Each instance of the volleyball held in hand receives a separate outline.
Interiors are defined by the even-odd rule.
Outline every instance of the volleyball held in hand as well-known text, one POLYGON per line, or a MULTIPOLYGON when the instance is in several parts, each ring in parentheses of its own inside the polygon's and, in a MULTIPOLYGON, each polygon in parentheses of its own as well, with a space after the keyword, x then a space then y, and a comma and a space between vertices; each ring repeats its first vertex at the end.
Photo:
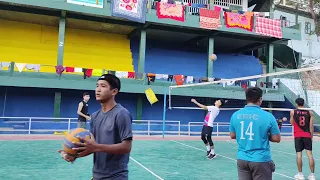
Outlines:
POLYGON ((217 60, 217 58, 216 54, 211 54, 209 58, 212 62, 213 61, 217 60))
POLYGON ((83 143, 83 141, 76 137, 80 137, 87 140, 91 139, 91 134, 86 129, 82 128, 77 128, 71 131, 71 132, 66 134, 63 141, 63 149, 67 154, 75 156, 80 151, 76 151, 71 148, 77 148, 79 147, 75 145, 71 142, 79 142, 83 143))

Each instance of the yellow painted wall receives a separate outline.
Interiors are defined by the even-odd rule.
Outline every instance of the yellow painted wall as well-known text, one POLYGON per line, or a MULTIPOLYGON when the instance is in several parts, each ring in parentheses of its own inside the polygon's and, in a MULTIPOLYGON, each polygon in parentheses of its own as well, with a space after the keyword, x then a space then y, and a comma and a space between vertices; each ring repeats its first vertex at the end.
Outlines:
POLYGON ((64 55, 64 66, 83 68, 100 69, 120 71, 134 71, 132 56, 130 48, 130 41, 124 35, 110 34, 106 33, 83 30, 67 28, 66 31, 64 55))
POLYGON ((34 24, 21 22, 11 21, 0 19, 0 62, 12 62, 34 64, 41 64, 40 72, 55 72, 55 66, 57 62, 57 56, 58 34, 58 27, 52 27, 34 24))

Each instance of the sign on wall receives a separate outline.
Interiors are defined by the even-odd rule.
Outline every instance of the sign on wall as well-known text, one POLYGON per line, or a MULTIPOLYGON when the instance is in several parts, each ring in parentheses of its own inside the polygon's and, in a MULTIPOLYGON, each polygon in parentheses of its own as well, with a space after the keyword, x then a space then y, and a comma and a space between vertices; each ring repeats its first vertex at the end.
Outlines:
POLYGON ((68 4, 69 3, 80 5, 93 7, 102 8, 103 8, 103 1, 105 0, 67 0, 68 4))

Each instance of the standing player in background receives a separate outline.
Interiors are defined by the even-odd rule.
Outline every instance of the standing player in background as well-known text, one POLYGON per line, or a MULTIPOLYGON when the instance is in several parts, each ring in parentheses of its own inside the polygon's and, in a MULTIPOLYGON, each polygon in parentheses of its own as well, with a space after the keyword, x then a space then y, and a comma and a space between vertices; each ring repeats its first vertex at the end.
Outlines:
POLYGON ((257 87, 253 87, 246 90, 246 95, 247 105, 242 109, 237 111, 232 115, 230 123, 230 135, 231 139, 236 139, 238 146, 237 160, 238 174, 238 180, 272 180, 272 174, 276 169, 271 157, 269 141, 279 143, 281 139, 280 132, 275 118, 272 114, 261 109, 260 106, 262 103, 262 95, 263 93, 261 89, 257 87))
POLYGON ((216 155, 214 151, 214 145, 212 139, 213 123, 215 119, 218 115, 220 111, 219 108, 223 106, 225 102, 224 100, 220 99, 216 101, 215 102, 214 106, 206 106, 197 102, 195 99, 191 99, 191 101, 201 108, 208 110, 208 114, 206 116, 204 120, 204 124, 202 129, 201 138, 205 145, 206 145, 207 151, 207 155, 208 159, 212 159, 216 157, 216 155))
POLYGON ((298 170, 298 174, 295 175, 295 179, 298 180, 305 180, 304 176, 302 172, 302 152, 305 148, 309 160, 309 164, 311 172, 312 173, 308 176, 308 180, 315 180, 314 170, 315 168, 315 164, 312 153, 312 141, 314 129, 313 124, 313 114, 311 111, 307 110, 303 110, 300 108, 304 108, 304 99, 300 98, 297 98, 295 102, 296 102, 297 107, 296 109, 291 111, 290 114, 290 123, 293 125, 294 129, 295 148, 296 150, 297 158, 296 158, 298 170))
POLYGON ((78 118, 78 128, 82 128, 86 129, 87 120, 90 120, 90 117, 88 113, 88 109, 89 107, 88 102, 90 98, 90 97, 89 93, 85 92, 83 95, 83 100, 78 104, 78 108, 77 113, 79 115, 78 118))
MULTIPOLYGON (((92 134, 92 139, 90 140, 80 139, 85 143, 73 143, 80 148, 72 148, 75 150, 83 151, 78 154, 78 157, 83 157, 94 153, 93 170, 92 168, 93 176, 92 180, 128 180, 128 169, 129 157, 132 145, 132 118, 127 109, 126 109, 115 101, 115 96, 119 93, 121 85, 119 78, 110 74, 104 74, 98 79, 95 92, 97 101, 101 102, 101 109, 93 114, 92 117, 90 130, 92 134)), ((69 162, 73 162, 76 158, 66 154, 64 151, 60 150, 57 152, 61 153, 62 158, 69 162)))

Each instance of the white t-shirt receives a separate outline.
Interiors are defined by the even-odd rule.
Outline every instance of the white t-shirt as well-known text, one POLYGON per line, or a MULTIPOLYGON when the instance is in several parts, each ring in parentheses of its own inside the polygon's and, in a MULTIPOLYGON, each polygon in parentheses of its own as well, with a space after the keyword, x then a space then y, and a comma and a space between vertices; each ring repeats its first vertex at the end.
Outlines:
POLYGON ((215 119, 218 115, 220 111, 219 108, 218 108, 215 106, 207 106, 208 112, 204 120, 204 125, 207 126, 213 127, 213 123, 215 119))

